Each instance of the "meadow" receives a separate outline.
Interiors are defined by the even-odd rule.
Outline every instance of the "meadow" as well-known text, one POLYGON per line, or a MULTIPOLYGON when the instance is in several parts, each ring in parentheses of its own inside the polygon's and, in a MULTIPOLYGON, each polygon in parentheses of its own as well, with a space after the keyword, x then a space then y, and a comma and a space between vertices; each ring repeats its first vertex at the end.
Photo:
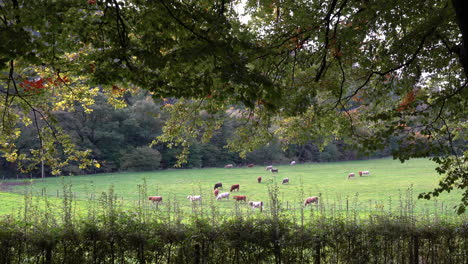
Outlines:
POLYGON ((434 171, 435 164, 426 159, 414 159, 404 163, 389 158, 384 159, 327 163, 314 163, 276 166, 279 170, 278 174, 265 170, 265 166, 244 167, 228 169, 222 168, 190 169, 186 170, 177 169, 146 172, 133 172, 60 177, 42 179, 33 179, 31 185, 14 185, 0 192, 0 214, 10 214, 22 207, 24 194, 28 194, 34 197, 48 196, 51 201, 59 202, 65 185, 70 187, 77 207, 82 209, 91 200, 95 200, 103 192, 108 192, 111 187, 123 207, 133 207, 142 201, 146 201, 146 195, 162 195, 165 203, 171 203, 184 212, 190 212, 193 208, 192 204, 186 199, 187 195, 202 195, 203 199, 202 203, 216 206, 220 212, 228 212, 242 205, 232 199, 232 195, 246 195, 249 201, 264 201, 267 211, 271 193, 275 190, 283 208, 293 211, 300 208, 304 198, 311 196, 319 196, 321 206, 329 211, 339 212, 352 210, 364 214, 377 211, 392 212, 397 213, 402 210, 425 214, 453 215, 453 207, 460 197, 456 191, 429 201, 417 199, 419 193, 432 190, 436 186, 439 175, 434 171), (220 192, 228 191, 231 184, 240 184, 240 191, 231 193, 230 200, 215 201, 212 193, 215 182, 222 182, 224 187, 220 192), (357 171, 367 170, 371 172, 370 176, 359 177, 357 171), (347 176, 349 172, 356 172, 356 178, 348 180, 347 176), (280 184, 284 177, 291 179, 289 184, 280 184), (262 176, 263 180, 262 184, 257 183, 257 176, 262 176))

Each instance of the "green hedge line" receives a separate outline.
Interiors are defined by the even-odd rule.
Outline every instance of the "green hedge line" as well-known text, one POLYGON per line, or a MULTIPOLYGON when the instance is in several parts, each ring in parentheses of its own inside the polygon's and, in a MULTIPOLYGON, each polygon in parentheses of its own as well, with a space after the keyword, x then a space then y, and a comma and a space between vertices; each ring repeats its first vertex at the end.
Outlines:
POLYGON ((317 218, 315 221, 300 225, 285 219, 272 217, 256 218, 242 217, 215 222, 205 219, 196 218, 188 224, 162 222, 157 220, 146 220, 136 213, 121 212, 111 215, 103 215, 71 222, 59 223, 50 222, 45 217, 42 222, 31 222, 6 218, 0 222, 0 263, 468 263, 468 223, 435 223, 415 225, 404 219, 382 217, 360 223, 344 219, 317 218))

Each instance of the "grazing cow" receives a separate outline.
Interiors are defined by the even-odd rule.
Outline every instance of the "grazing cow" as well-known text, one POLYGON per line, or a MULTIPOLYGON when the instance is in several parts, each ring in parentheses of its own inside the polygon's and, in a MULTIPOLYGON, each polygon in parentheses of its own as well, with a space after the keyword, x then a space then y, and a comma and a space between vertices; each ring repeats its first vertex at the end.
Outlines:
POLYGON ((228 164, 223 167, 225 168, 233 168, 233 164, 228 164))
POLYGON ((360 171, 360 176, 369 176, 370 174, 370 172, 368 171, 360 171))
POLYGON ((348 179, 354 178, 355 177, 355 173, 349 173, 348 175, 348 179))
POLYGON ((149 200, 153 202, 154 203, 161 203, 163 201, 163 197, 161 196, 149 196, 149 200))
POLYGON ((231 192, 237 189, 238 192, 240 189, 240 185, 239 184, 235 184, 231 186, 230 191, 231 192))
POLYGON ((214 189, 221 188, 222 188, 222 184, 223 183, 219 182, 214 185, 214 189))
POLYGON ((219 193, 221 194, 217 195, 216 200, 222 200, 220 199, 226 198, 228 201, 230 193, 229 192, 225 192, 223 193, 219 193))
POLYGON ((261 183, 262 182, 262 178, 260 175, 257 179, 258 183, 261 183))
POLYGON ((318 199, 320 199, 316 196, 313 196, 311 197, 306 198, 305 202, 304 200, 304 206, 309 205, 307 204, 315 203, 317 206, 318 202, 318 199))
POLYGON ((234 199, 237 201, 245 201, 246 203, 246 196, 241 195, 243 196, 238 195, 240 196, 233 196, 233 200, 234 199))
POLYGON ((213 192, 215 197, 217 197, 217 196, 219 192, 219 190, 217 189, 215 189, 214 192, 213 192))
POLYGON ((273 173, 278 173, 278 169, 276 168, 272 168, 271 171, 273 173))
POLYGON ((201 197, 202 199, 201 195, 196 195, 192 196, 194 195, 190 195, 186 197, 188 198, 186 199, 188 199, 192 202, 197 201, 201 201, 201 197))
POLYGON ((248 205, 249 203, 249 205, 252 209, 259 208, 260 208, 260 211, 264 210, 263 209, 263 202, 261 201, 256 202, 254 201, 249 201, 248 205))
POLYGON ((289 182, 289 178, 284 178, 282 182, 282 184, 290 183, 289 182))
POLYGON ((254 164, 248 164, 247 167, 250 168, 254 167, 254 164))
POLYGON ((292 166, 296 164, 296 162, 294 160, 290 162, 291 167, 292 166))
POLYGON ((270 170, 273 169, 273 166, 268 166, 267 165, 266 170, 270 170))

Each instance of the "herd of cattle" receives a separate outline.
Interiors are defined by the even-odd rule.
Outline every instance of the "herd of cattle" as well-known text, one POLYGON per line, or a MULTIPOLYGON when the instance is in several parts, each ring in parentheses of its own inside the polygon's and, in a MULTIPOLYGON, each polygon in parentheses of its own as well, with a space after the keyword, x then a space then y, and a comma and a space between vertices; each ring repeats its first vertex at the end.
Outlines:
MULTIPOLYGON (((224 192, 220 193, 218 189, 223 188, 223 184, 220 182, 214 184, 214 189, 213 193, 216 198, 216 200, 220 201, 224 199, 229 200, 230 193, 234 191, 240 192, 240 184, 235 184, 231 185, 229 192, 224 192)), ((263 201, 249 201, 248 204, 252 209, 257 209, 263 210, 263 201)), ((305 206, 312 203, 317 205, 320 197, 314 196, 310 197, 306 198, 303 204, 305 206)), ((202 195, 190 195, 186 198, 192 202, 202 201, 202 195)), ((155 203, 160 203, 164 200, 162 196, 149 196, 149 200, 155 203)), ((236 195, 232 197, 236 201, 242 201, 247 202, 247 197, 244 195, 236 195)), ((278 173, 278 169, 268 165, 265 169, 274 173, 278 173)), ((369 176, 371 172, 367 171, 358 171, 359 176, 369 176)), ((282 180, 282 184, 289 184, 289 178, 285 178, 282 180)), ((353 172, 348 174, 348 179, 355 177, 355 173, 353 172)), ((260 184, 262 181, 262 177, 258 176, 256 181, 260 184)), ((233 168, 233 164, 227 164, 224 168, 233 168)), ((295 165, 296 161, 291 161, 290 166, 295 165)), ((255 165, 251 164, 248 164, 247 167, 251 168, 255 165)))

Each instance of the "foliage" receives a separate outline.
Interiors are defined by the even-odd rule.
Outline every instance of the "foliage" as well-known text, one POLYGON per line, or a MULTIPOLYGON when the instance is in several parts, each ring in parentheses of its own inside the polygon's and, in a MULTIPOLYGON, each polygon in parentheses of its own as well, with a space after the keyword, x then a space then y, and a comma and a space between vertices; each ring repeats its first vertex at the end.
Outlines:
POLYGON ((159 164, 161 160, 161 154, 157 150, 146 147, 140 147, 129 151, 121 157, 121 168, 125 170, 137 170, 135 171, 153 170, 159 168, 159 164))
POLYGON ((119 107, 123 104, 118 98, 128 89, 138 86, 151 91, 155 98, 178 98, 177 103, 165 106, 175 108, 155 143, 165 142, 180 147, 178 167, 187 160, 189 149, 199 137, 205 143, 221 125, 220 113, 227 113, 241 121, 227 141, 229 147, 246 157, 247 152, 269 143, 276 137, 286 146, 314 141, 322 148, 333 139, 346 139, 362 151, 371 152, 383 148, 396 138, 398 148, 393 151, 394 157, 403 161, 415 157, 435 157, 444 176, 438 188, 422 196, 429 199, 452 189, 464 189, 458 212, 463 212, 468 202, 468 186, 466 160, 466 110, 468 61, 465 48, 468 41, 468 29, 466 1, 460 0, 401 1, 395 0, 378 2, 338 0, 325 1, 246 1, 245 10, 251 20, 243 24, 236 8, 236 1, 172 1, 104 0, 30 1, 10 0, 0 2, 2 13, 0 21, 1 36, 0 53, 2 120, 0 144, 6 158, 11 161, 25 160, 36 164, 44 159, 58 174, 60 167, 69 163, 65 155, 82 160, 82 166, 91 164, 85 150, 78 150, 52 121, 56 111, 65 108, 71 110, 76 102, 89 110, 93 95, 99 89, 109 94, 112 102, 119 107), (19 154, 12 142, 20 136, 19 123, 34 124, 41 139, 40 146, 26 155, 19 154), (462 141, 461 148, 454 147, 455 139, 462 141), (57 150, 52 147, 63 140, 63 146, 57 150))

